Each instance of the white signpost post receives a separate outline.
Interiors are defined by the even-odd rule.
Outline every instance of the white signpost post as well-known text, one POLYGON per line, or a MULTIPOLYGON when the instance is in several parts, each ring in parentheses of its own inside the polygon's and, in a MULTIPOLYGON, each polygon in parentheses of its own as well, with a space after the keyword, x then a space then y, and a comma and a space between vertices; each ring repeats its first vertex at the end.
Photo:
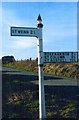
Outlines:
POLYGON ((45 107, 45 102, 44 87, 44 82, 43 67, 43 62, 44 64, 43 55, 43 45, 42 32, 42 28, 43 26, 41 17, 39 14, 37 21, 38 21, 37 28, 23 27, 11 27, 11 36, 19 36, 24 37, 22 36, 29 37, 35 37, 39 39, 37 39, 38 53, 38 63, 39 77, 39 117, 41 120, 45 118, 46 118, 45 107))

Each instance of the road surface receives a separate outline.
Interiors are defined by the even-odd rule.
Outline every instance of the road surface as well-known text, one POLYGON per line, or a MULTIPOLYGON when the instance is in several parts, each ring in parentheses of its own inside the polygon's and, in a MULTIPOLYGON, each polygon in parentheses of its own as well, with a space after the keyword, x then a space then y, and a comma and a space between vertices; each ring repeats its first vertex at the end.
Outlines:
MULTIPOLYGON (((1 69, 0 67, 0 74, 2 72, 2 80, 5 79, 9 78, 7 79, 11 78, 12 79, 16 79, 16 78, 20 80, 25 79, 30 81, 36 84, 38 84, 38 75, 36 74, 34 74, 30 72, 24 72, 16 70, 15 70, 8 68, 2 68, 2 70, 1 69)), ((44 77, 44 85, 55 86, 78 86, 78 84, 77 79, 73 79, 65 77, 52 76, 46 75, 44 77)))

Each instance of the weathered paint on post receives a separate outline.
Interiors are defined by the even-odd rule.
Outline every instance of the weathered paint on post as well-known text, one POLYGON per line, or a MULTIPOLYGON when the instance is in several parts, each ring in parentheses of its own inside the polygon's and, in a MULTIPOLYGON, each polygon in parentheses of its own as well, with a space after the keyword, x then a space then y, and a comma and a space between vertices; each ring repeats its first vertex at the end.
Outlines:
POLYGON ((41 16, 39 15, 37 20, 38 22, 37 26, 38 30, 38 38, 37 42, 38 48, 38 63, 39 77, 39 118, 42 119, 46 118, 45 107, 45 100, 44 87, 44 80, 43 67, 44 62, 43 49, 43 45, 42 32, 42 28, 43 26, 41 16))

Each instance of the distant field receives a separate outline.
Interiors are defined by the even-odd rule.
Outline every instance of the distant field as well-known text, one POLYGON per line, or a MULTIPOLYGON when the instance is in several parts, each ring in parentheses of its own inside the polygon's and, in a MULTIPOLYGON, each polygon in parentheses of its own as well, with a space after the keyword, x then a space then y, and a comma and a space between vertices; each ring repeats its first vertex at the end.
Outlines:
MULTIPOLYGON (((79 62, 77 63, 54 63, 44 64, 44 72, 47 74, 58 76, 65 76, 79 79, 79 62)), ((30 60, 32 61, 20 60, 22 61, 17 61, 13 64, 14 63, 5 64, 4 66, 11 68, 12 68, 24 71, 28 71, 36 73, 38 72, 38 66, 37 61, 34 61, 30 60)))

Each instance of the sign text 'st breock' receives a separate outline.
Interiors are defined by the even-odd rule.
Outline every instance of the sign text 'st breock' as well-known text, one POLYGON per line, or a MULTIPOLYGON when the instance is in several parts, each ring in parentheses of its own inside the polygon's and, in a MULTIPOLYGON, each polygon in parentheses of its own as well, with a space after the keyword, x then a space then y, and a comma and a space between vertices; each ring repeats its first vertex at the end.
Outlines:
POLYGON ((22 36, 33 37, 37 37, 38 35, 38 29, 36 28, 22 27, 11 27, 11 36, 22 36))

